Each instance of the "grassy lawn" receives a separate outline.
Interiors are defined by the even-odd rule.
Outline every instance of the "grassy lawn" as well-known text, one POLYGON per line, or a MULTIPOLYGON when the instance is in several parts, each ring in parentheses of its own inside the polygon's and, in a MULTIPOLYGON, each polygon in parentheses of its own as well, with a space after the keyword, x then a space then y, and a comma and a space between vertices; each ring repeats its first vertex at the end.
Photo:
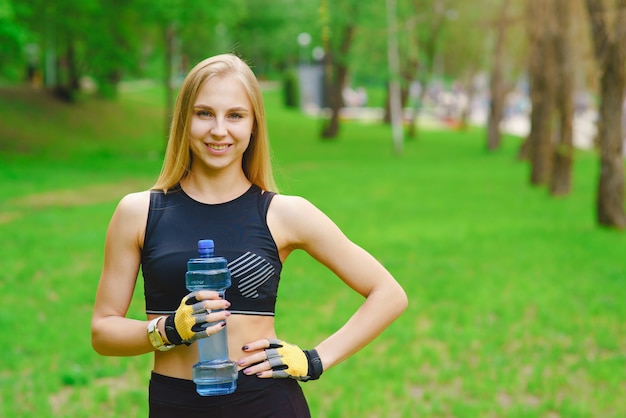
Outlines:
MULTIPOLYGON (((323 142, 317 138, 321 122, 282 108, 279 91, 265 95, 277 177, 283 193, 304 195, 328 214, 354 240, 382 261, 405 287, 411 303, 406 313, 370 346, 328 372, 318 381, 303 385, 315 417, 624 417, 626 412, 623 396, 626 391, 626 235, 598 228, 593 220, 597 159, 591 152, 577 154, 573 191, 568 198, 554 199, 543 189, 528 186, 528 166, 514 159, 521 140, 507 137, 502 150, 491 155, 484 150, 484 132, 423 131, 418 139, 407 141, 403 156, 393 156, 389 127, 344 123, 339 141, 323 142)), ((114 358, 100 357, 90 348, 89 321, 101 265, 104 234, 115 205, 125 193, 150 187, 159 172, 165 139, 161 93, 155 89, 125 92, 117 103, 86 102, 75 108, 16 90, 0 92, 0 307, 0 326, 5 336, 0 372, 0 417, 147 417, 147 385, 152 357, 114 358)), ((309 348, 342 325, 362 300, 304 254, 296 253, 285 264, 277 309, 278 336, 309 348)), ((142 284, 140 279, 129 316, 143 318, 142 284)))

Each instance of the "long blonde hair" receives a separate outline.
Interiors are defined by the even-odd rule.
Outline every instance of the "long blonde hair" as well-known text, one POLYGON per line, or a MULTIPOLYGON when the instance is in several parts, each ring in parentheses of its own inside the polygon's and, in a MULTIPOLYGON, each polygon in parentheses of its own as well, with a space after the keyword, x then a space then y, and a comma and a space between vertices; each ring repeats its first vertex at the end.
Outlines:
POLYGON ((176 185, 189 174, 192 160, 189 139, 190 123, 194 102, 201 88, 206 81, 215 77, 232 76, 239 80, 246 91, 252 106, 255 120, 250 143, 243 156, 242 168, 249 181, 264 190, 277 191, 277 187, 272 172, 269 143, 262 92, 257 79, 248 65, 238 57, 232 54, 222 54, 205 59, 192 68, 183 82, 176 101, 166 152, 160 175, 152 189, 167 191, 176 185))

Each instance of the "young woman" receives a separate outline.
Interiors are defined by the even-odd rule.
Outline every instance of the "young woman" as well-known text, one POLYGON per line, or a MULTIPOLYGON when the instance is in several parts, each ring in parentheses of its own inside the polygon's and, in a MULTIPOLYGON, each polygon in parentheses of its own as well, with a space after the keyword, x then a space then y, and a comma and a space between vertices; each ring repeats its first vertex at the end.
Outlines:
POLYGON ((154 352, 154 364, 149 390, 150 417, 309 417, 310 413, 298 381, 313 380, 369 343, 391 323, 407 306, 406 294, 389 272, 368 253, 348 239, 332 221, 304 198, 277 194, 271 170, 264 107, 259 85, 251 69, 237 56, 226 54, 205 59, 192 69, 184 81, 178 97, 162 173, 151 190, 127 195, 121 200, 112 217, 106 237, 104 264, 97 293, 92 321, 92 345, 99 354, 113 356, 128 356, 154 352), (274 310, 282 264, 295 249, 302 249, 331 270, 349 286, 365 298, 363 304, 343 326, 311 350, 302 350, 295 345, 279 340, 274 327, 274 310), (236 391, 228 395, 204 397, 197 394, 192 378, 192 367, 198 361, 197 346, 191 342, 222 330, 227 321, 229 355, 239 368, 236 391), (186 261, 197 256, 197 241, 204 238, 215 240, 216 254, 227 258, 229 266, 244 262, 249 268, 232 271, 232 285, 222 299, 217 292, 202 291, 189 295, 185 287, 186 261), (126 317, 140 267, 144 278, 147 322, 126 317), (189 324, 216 323, 201 334, 189 324))

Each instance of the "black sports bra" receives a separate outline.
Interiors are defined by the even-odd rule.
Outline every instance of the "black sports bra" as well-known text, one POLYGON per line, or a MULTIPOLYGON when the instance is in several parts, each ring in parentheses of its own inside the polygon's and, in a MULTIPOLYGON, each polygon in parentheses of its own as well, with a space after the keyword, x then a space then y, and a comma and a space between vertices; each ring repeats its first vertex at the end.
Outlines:
POLYGON ((179 186, 167 192, 152 189, 145 236, 141 259, 146 307, 146 313, 157 314, 167 314, 175 312, 184 296, 189 292, 185 287, 185 275, 188 259, 198 257, 197 242, 201 239, 212 239, 215 244, 215 255, 225 257, 231 272, 232 284, 226 292, 226 298, 231 304, 229 311, 236 314, 262 315, 273 316, 282 266, 276 245, 267 226, 266 214, 274 192, 263 192, 257 185, 253 185, 243 195, 231 201, 219 204, 206 204, 193 200, 179 186))

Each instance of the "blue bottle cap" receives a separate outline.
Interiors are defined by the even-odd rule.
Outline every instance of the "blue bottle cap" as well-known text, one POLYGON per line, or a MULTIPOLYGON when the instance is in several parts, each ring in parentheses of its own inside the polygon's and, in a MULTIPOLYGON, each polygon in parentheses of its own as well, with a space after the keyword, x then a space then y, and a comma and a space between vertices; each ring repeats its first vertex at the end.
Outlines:
POLYGON ((198 241, 198 248, 200 252, 204 252, 209 251, 212 253, 214 249, 214 241, 210 239, 204 239, 198 241))

